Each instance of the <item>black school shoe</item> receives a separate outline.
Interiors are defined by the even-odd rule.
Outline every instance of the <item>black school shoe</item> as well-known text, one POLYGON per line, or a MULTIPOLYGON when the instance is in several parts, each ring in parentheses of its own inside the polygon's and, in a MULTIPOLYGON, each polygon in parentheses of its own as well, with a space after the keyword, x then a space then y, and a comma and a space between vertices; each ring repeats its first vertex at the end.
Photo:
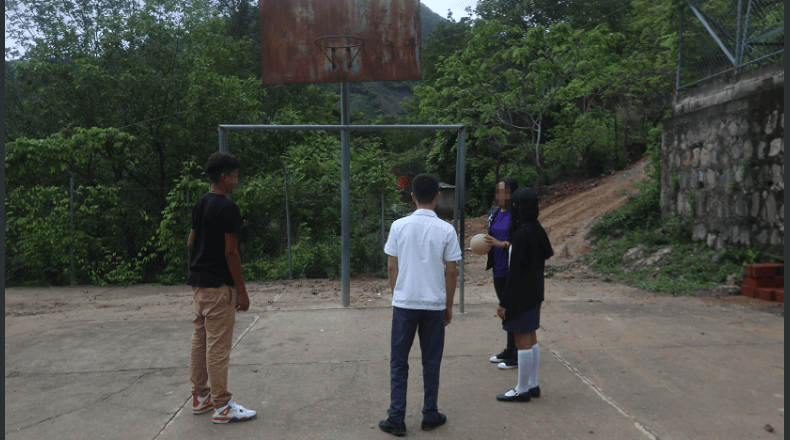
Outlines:
POLYGON ((447 418, 445 414, 439 413, 439 420, 435 422, 427 422, 423 421, 421 425, 421 429, 424 431, 430 431, 438 427, 443 425, 447 422, 447 418))
POLYGON ((396 436, 406 436, 406 427, 404 423, 403 426, 397 426, 391 422, 387 419, 379 422, 379 428, 383 431, 392 434, 396 436))
POLYGON ((531 398, 531 392, 525 392, 520 394, 512 390, 515 394, 511 396, 507 396, 506 394, 501 394, 496 396, 497 401, 503 401, 508 402, 512 401, 525 402, 529 402, 531 398))
POLYGON ((539 386, 535 386, 537 387, 532 388, 529 390, 529 394, 534 398, 539 398, 541 394, 541 392, 539 386))

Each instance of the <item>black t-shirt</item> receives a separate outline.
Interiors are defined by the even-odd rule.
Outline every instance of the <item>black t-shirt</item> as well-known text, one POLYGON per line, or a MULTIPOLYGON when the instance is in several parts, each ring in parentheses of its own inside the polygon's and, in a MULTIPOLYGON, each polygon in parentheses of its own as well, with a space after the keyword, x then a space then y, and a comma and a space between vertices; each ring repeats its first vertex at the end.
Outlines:
POLYGON ((194 206, 192 227, 195 231, 195 237, 190 262, 190 275, 187 281, 188 285, 200 287, 218 287, 222 285, 235 286, 225 255, 225 233, 240 233, 242 229, 242 220, 238 206, 221 194, 205 193, 194 206))

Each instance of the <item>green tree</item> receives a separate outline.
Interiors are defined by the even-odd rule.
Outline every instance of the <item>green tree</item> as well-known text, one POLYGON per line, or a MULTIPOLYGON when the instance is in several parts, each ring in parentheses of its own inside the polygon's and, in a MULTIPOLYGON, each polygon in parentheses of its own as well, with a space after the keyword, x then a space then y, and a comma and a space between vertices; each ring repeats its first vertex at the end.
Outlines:
MULTIPOLYGON (((574 30, 562 22, 547 29, 540 26, 531 28, 525 33, 520 27, 509 26, 497 21, 477 20, 470 40, 464 51, 445 60, 439 69, 442 76, 432 84, 427 84, 417 89, 422 117, 434 116, 442 123, 462 122, 472 127, 470 151, 497 159, 490 181, 498 180, 503 159, 513 160, 515 165, 533 167, 539 177, 543 168, 542 142, 546 114, 559 97, 559 93, 573 83, 580 81, 592 81, 596 71, 612 56, 609 50, 617 41, 618 35, 599 29, 584 31, 574 30)), ((447 166, 451 154, 432 155, 443 160, 434 161, 435 167, 447 166)), ((442 137, 434 148, 446 148, 455 144, 442 137)))

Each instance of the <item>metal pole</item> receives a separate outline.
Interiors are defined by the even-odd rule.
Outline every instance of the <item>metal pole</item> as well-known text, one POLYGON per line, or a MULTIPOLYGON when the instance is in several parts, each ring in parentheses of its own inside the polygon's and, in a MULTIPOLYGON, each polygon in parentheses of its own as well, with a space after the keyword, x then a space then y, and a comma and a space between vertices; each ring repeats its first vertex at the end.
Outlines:
POLYGON ((381 201, 381 235, 382 257, 382 270, 386 273, 386 258, 383 251, 385 244, 385 194, 382 190, 381 201))
POLYGON ((751 7, 752 1, 750 0, 747 5, 746 13, 743 21, 744 21, 741 38, 738 42, 739 48, 740 46, 739 56, 737 60, 738 64, 738 71, 735 73, 740 73, 740 69, 743 64, 743 59, 745 54, 746 48, 746 40, 747 42, 749 24, 751 12, 751 7))
MULTIPOLYGON (((228 132, 223 127, 219 127, 219 152, 225 152, 229 153, 229 149, 228 132)), ((228 200, 232 200, 232 194, 228 193, 226 196, 228 200)))
POLYGON ((336 125, 239 125, 223 124, 218 127, 222 130, 239 131, 269 130, 280 131, 288 131, 292 130, 299 131, 342 131, 346 130, 353 131, 371 131, 394 130, 459 130, 464 127, 462 124, 440 125, 336 125))
POLYGON ((457 171, 460 170, 459 185, 455 190, 460 193, 459 200, 460 228, 460 240, 462 257, 460 267, 460 313, 464 313, 464 307, 465 303, 464 294, 464 286, 465 248, 464 244, 465 224, 465 197, 464 193, 465 189, 465 139, 466 133, 463 127, 459 132, 458 146, 459 152, 458 156, 460 165, 457 171))
POLYGON ((681 4, 680 9, 680 13, 679 36, 678 59, 677 75, 676 82, 676 95, 679 92, 681 84, 681 73, 682 59, 683 37, 683 25, 682 27, 684 16, 683 11, 683 7, 681 4))
POLYGON ((453 226, 456 231, 458 231, 458 222, 460 194, 459 187, 459 180, 460 176, 459 172, 460 164, 460 148, 457 148, 456 160, 455 175, 455 193, 453 221, 453 226))
POLYGON ((74 287, 74 230, 73 223, 74 225, 73 194, 74 188, 73 175, 69 172, 71 176, 70 179, 70 234, 71 238, 70 255, 70 287, 74 287))
POLYGON ((221 127, 218 128, 219 134, 219 151, 222 152, 226 152, 228 151, 227 142, 228 140, 227 131, 221 127))
POLYGON ((291 242, 290 220, 289 211, 289 197, 287 183, 287 169, 283 163, 284 177, 285 198, 286 218, 287 239, 288 255, 288 267, 289 279, 292 279, 292 265, 291 242))
POLYGON ((688 0, 686 1, 691 11, 696 15, 700 22, 705 28, 723 52, 731 62, 735 66, 736 62, 735 58, 712 29, 697 7, 688 0))
MULTIPOLYGON (((191 229, 190 226, 190 213, 189 206, 190 202, 189 183, 189 176, 187 173, 186 178, 186 200, 187 222, 187 230, 191 229)), ((190 262, 191 250, 187 246, 187 280, 189 279, 190 273, 190 262)))
MULTIPOLYGON (((742 0, 738 0, 737 7, 737 26, 735 46, 735 58, 734 63, 736 68, 740 66, 741 56, 742 25, 742 0)), ((739 73, 739 69, 737 69, 735 73, 739 73)))
MULTIPOLYGON (((341 237, 342 241, 341 248, 341 262, 342 306, 347 308, 350 304, 350 130, 341 130, 341 237)), ((341 83, 341 125, 350 125, 349 87, 347 82, 341 83)))

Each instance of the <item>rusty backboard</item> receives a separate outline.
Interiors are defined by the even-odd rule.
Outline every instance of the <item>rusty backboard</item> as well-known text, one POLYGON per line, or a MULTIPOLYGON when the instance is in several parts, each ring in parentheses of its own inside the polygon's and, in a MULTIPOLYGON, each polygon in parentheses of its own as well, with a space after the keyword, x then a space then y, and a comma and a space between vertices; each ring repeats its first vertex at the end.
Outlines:
POLYGON ((266 84, 417 80, 422 79, 420 36, 420 0, 259 0, 261 34, 262 82, 266 84), (350 46, 347 48, 331 49, 338 46, 350 46))

